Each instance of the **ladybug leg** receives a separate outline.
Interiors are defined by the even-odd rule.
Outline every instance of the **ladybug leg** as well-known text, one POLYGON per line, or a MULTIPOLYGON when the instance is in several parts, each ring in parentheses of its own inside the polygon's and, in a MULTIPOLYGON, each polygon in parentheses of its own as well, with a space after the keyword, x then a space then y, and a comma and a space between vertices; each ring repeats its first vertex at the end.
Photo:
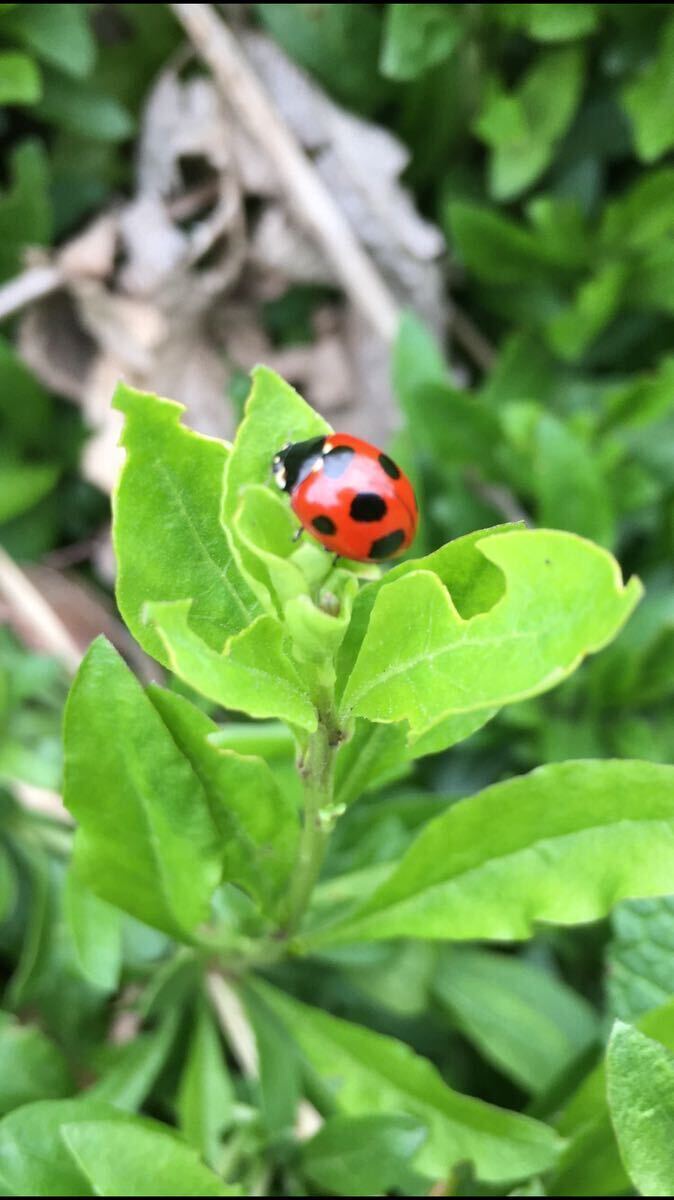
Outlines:
POLYGON ((335 567, 340 558, 341 557, 339 553, 335 553, 333 557, 332 566, 335 567))
POLYGON ((293 543, 297 543, 301 538, 304 531, 303 527, 301 525, 295 532, 292 537, 293 543))

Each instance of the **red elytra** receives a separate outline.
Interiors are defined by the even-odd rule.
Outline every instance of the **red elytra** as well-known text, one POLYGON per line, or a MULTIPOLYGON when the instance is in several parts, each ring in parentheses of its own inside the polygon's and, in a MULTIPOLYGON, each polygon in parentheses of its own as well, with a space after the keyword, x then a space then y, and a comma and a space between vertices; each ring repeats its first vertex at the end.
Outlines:
POLYGON ((290 444, 282 448, 274 458, 272 466, 277 485, 290 495, 292 508, 305 530, 335 554, 358 561, 383 561, 401 553, 413 542, 418 522, 417 504, 410 481, 393 461, 376 447, 348 434, 336 433, 290 444))

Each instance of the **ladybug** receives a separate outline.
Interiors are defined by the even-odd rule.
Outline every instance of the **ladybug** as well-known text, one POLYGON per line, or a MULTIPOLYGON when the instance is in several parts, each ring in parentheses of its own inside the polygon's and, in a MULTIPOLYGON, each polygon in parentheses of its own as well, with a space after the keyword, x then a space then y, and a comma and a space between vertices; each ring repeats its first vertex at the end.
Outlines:
POLYGON ((369 443, 346 434, 335 433, 285 445, 273 458, 272 469, 277 485, 290 495, 292 508, 305 529, 335 555, 358 561, 382 561, 398 555, 410 545, 415 535, 418 519, 418 512, 412 484, 390 457, 369 443))

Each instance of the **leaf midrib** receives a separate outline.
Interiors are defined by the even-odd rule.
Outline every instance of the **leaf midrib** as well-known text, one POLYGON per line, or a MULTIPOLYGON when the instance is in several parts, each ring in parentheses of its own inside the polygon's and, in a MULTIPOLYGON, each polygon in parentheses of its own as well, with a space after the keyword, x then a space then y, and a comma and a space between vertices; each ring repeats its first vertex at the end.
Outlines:
MULTIPOLYGON (((238 592, 229 579, 227 574, 234 562, 233 557, 222 566, 214 556, 195 523, 189 510, 186 506, 179 490, 176 486, 173 476, 162 460, 158 460, 157 466, 160 474, 171 497, 182 514, 193 535, 194 540, 200 551, 202 559, 215 569, 218 584, 224 585, 233 599, 249 625, 256 611, 247 607, 238 592)), ((224 530, 222 535, 225 542, 224 530)))

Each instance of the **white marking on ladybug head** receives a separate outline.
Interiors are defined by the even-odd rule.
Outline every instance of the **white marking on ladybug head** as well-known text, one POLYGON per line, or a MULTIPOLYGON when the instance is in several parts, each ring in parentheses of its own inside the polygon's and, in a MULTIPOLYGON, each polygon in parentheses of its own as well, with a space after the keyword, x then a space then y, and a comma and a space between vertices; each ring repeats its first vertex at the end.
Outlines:
POLYGON ((277 453, 272 462, 272 471, 276 484, 281 490, 285 490, 286 480, 286 471, 285 466, 282 461, 281 455, 277 453))

